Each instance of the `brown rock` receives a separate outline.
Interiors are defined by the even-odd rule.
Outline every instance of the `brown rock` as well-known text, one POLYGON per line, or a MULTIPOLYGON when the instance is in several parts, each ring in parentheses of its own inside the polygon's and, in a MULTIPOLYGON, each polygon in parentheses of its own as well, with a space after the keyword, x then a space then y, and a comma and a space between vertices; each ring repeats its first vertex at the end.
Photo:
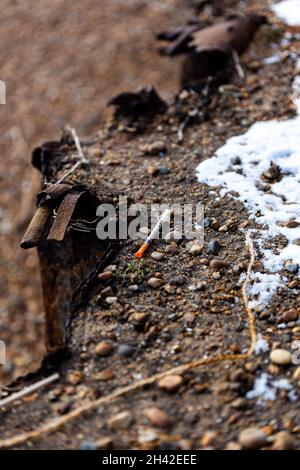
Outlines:
POLYGON ((169 284, 167 284, 164 286, 164 290, 169 294, 175 294, 176 290, 175 287, 169 284))
POLYGON ((231 264, 227 262, 216 258, 210 262, 210 266, 213 270, 217 271, 221 269, 226 269, 230 268, 231 264))
POLYGON ((143 151, 147 154, 152 155, 158 155, 161 153, 165 153, 167 150, 167 146, 165 142, 161 141, 156 141, 152 143, 143 147, 143 151))
POLYGON ((160 409, 156 407, 151 407, 144 410, 144 414, 149 421, 155 426, 161 428, 167 428, 171 425, 172 421, 170 417, 163 411, 160 409))
MULTIPOLYGON (((103 289, 102 289, 100 293, 101 297, 106 298, 113 295, 113 291, 111 287, 109 287, 111 286, 107 287, 103 289)), ((105 274, 104 272, 103 274, 105 274)))
POLYGON ((298 366, 295 370, 293 374, 293 379, 296 381, 300 381, 300 366, 298 366))
POLYGON ((112 438, 106 436, 97 440, 96 444, 98 449, 104 450, 111 449, 113 445, 113 441, 112 438))
POLYGON ((272 450, 291 450, 294 448, 295 444, 295 440, 289 432, 285 431, 280 431, 282 432, 277 433, 275 437, 275 439, 272 446, 272 450))
POLYGON ((216 440, 218 436, 218 433, 215 431, 206 431, 203 435, 200 440, 200 444, 203 448, 204 447, 212 446, 216 440))
POLYGON ((113 344, 107 341, 101 341, 95 348, 95 353, 99 356, 107 356, 111 354, 114 349, 114 348, 113 344))
POLYGON ((99 372, 95 375, 95 380, 98 381, 108 381, 113 379, 114 377, 114 373, 112 369, 105 369, 99 372))
POLYGON ((128 411, 123 411, 108 419, 107 424, 110 429, 115 430, 120 430, 128 429, 130 426, 133 420, 133 418, 132 414, 128 411))
POLYGON ((243 449, 253 450, 255 449, 259 449, 264 446, 267 442, 267 436, 264 432, 257 428, 249 428, 242 430, 239 435, 239 442, 241 445, 243 449))
POLYGON ((82 372, 80 371, 76 371, 69 373, 67 376, 67 382, 72 385, 76 385, 82 382, 84 378, 84 376, 82 372))
POLYGON ((151 258, 156 260, 157 261, 162 261, 164 257, 164 254, 163 253, 154 251, 153 253, 152 251, 151 258))
POLYGON ((107 271, 103 272, 98 275, 98 279, 103 282, 104 282, 111 279, 113 277, 113 273, 110 271, 107 271))
POLYGON ((161 286, 162 282, 162 280, 158 278, 154 277, 153 277, 148 280, 148 285, 153 288, 156 289, 154 288, 159 288, 161 286))
POLYGON ((182 377, 179 375, 169 375, 164 377, 159 381, 158 385, 161 389, 166 391, 170 393, 176 392, 180 387, 182 385, 183 381, 182 377))
POLYGON ((298 316, 298 314, 297 310, 293 308, 293 309, 288 310, 283 313, 281 319, 282 317, 282 321, 287 322, 297 320, 298 316))

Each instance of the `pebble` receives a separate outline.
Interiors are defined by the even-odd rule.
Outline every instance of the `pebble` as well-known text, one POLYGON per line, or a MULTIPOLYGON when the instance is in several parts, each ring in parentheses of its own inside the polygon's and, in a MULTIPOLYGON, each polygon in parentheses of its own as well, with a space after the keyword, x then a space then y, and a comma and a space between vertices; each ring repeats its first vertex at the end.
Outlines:
POLYGON ((164 287, 165 292, 167 292, 169 294, 175 294, 176 290, 177 289, 173 286, 169 284, 166 284, 164 287))
POLYGON ((166 234, 165 239, 166 242, 170 242, 174 240, 178 240, 182 239, 182 233, 178 231, 174 230, 176 231, 171 231, 166 234))
POLYGON ((205 218, 204 219, 202 223, 203 227, 206 228, 210 227, 213 221, 214 220, 209 217, 207 217, 205 218))
POLYGON ((170 393, 174 393, 175 392, 179 389, 183 382, 182 376, 178 375, 169 375, 164 377, 160 380, 158 384, 159 388, 170 393))
POLYGON ((228 226, 226 225, 224 225, 219 228, 219 232, 227 232, 228 230, 228 226))
POLYGON ((221 269, 226 269, 230 268, 231 264, 227 262, 219 259, 214 259, 210 261, 210 266, 213 270, 217 271, 221 269))
POLYGON ((98 381, 102 381, 104 382, 112 380, 114 377, 114 373, 112 369, 105 369, 99 372, 95 375, 95 380, 98 381))
POLYGON ((159 166, 158 169, 158 173, 161 175, 165 175, 170 174, 171 170, 167 167, 163 166, 159 166))
POLYGON ((155 251, 151 253, 151 258, 157 261, 162 261, 164 257, 164 254, 160 252, 155 251))
POLYGON ((298 288, 300 283, 299 284, 299 280, 298 279, 294 279, 288 283, 288 287, 291 289, 298 288))
POLYGON ((242 448, 250 450, 259 449, 264 446, 267 442, 267 436, 264 432, 257 428, 248 428, 243 430, 242 430, 239 435, 239 443, 241 444, 242 448))
POLYGON ((112 304, 116 303, 118 301, 118 297, 113 296, 110 296, 106 297, 105 301, 109 304, 111 305, 112 304))
POLYGON ((284 349, 273 349, 270 354, 270 358, 272 362, 278 365, 286 365, 290 364, 292 360, 292 356, 290 352, 284 349))
POLYGON ((128 290, 132 292, 134 292, 138 291, 139 288, 138 285, 135 284, 133 285, 128 286, 128 290))
POLYGON ((294 246, 295 245, 300 246, 300 238, 296 239, 293 241, 294 246))
POLYGON ((113 291, 111 287, 109 287, 111 286, 107 287, 101 290, 100 294, 102 298, 106 298, 113 295, 113 291))
POLYGON ((154 166, 151 166, 147 167, 147 173, 152 176, 156 176, 158 173, 158 168, 154 166))
POLYGON ((156 141, 152 143, 143 147, 143 151, 148 154, 151 155, 158 155, 167 151, 167 147, 165 142, 161 141, 156 141))
POLYGON ((86 441, 82 441, 79 446, 79 450, 97 450, 98 448, 98 446, 96 442, 92 441, 84 440, 86 441))
POLYGON ((106 436, 97 440, 97 448, 102 450, 106 450, 112 448, 113 444, 113 442, 112 438, 106 436))
POLYGON ((201 254, 203 246, 199 244, 195 244, 189 249, 189 253, 194 256, 197 256, 201 254))
POLYGON ((96 345, 95 349, 95 353, 99 356, 107 356, 111 354, 113 352, 114 348, 113 344, 107 341, 101 341, 100 343, 96 345))
POLYGON ((108 427, 112 430, 121 430, 128 429, 132 423, 133 422, 133 418, 132 414, 128 411, 123 411, 109 418, 107 422, 108 427))
POLYGON ((206 431, 203 435, 200 440, 200 444, 203 448, 204 447, 212 446, 216 440, 218 436, 218 433, 215 431, 206 431))
POLYGON ((218 255, 221 249, 221 247, 220 243, 216 240, 211 240, 208 244, 207 248, 208 248, 209 251, 215 255, 218 255))
POLYGON ((144 312, 135 312, 137 313, 133 313, 130 317, 130 319, 134 324, 141 325, 145 324, 149 317, 149 314, 144 312))
POLYGON ((67 376, 67 382, 72 385, 76 385, 82 382, 84 378, 84 376, 82 372, 78 371, 76 371, 69 373, 67 376))
POLYGON ((104 270, 104 272, 115 272, 117 269, 117 265, 111 265, 107 266, 104 270))
POLYGON ((148 285, 153 288, 157 288, 161 286, 162 282, 162 280, 158 278, 154 277, 153 277, 148 280, 148 285))
POLYGON ((300 381, 300 366, 296 368, 293 374, 293 379, 296 381, 300 381))
POLYGON ((167 246, 166 245, 165 252, 169 254, 174 254, 178 253, 179 250, 177 246, 172 244, 167 246))
POLYGON ((295 274, 296 273, 299 271, 299 264, 289 262, 285 264, 285 269, 291 273, 295 274))
POLYGON ((297 320, 298 317, 298 313, 296 309, 291 309, 286 311, 282 314, 281 318, 283 322, 287 322, 297 320))
POLYGON ((285 431, 281 431, 275 435, 275 439, 272 446, 272 450, 291 450, 293 449, 295 445, 295 441, 291 434, 289 432, 285 431))
POLYGON ((120 344, 118 348, 118 352, 121 356, 128 357, 132 355, 135 351, 135 348, 132 346, 128 344, 120 344))
POLYGON ((171 425, 172 421, 170 417, 162 410, 156 407, 151 407, 144 410, 144 414, 149 421, 155 426, 161 428, 167 428, 171 425))
POLYGON ((156 431, 155 430, 150 428, 146 428, 139 431, 138 437, 137 439, 140 444, 142 444, 156 441, 158 439, 158 435, 156 431))
POLYGON ((104 282, 111 279, 113 277, 113 273, 110 271, 107 271, 103 272, 98 275, 98 279, 103 282, 104 282))

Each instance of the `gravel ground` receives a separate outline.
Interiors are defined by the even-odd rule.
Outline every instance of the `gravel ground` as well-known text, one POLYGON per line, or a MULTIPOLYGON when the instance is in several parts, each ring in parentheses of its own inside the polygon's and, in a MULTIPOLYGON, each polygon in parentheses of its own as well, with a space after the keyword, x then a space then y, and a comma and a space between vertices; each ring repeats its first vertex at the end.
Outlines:
MULTIPOLYGON (((256 229, 243 206, 228 197, 218 200, 214 191, 196 181, 195 169, 199 163, 213 154, 230 136, 243 133, 253 122, 275 118, 286 119, 296 112, 289 96, 295 65, 291 55, 298 42, 292 39, 281 47, 285 63, 264 64, 264 59, 272 55, 272 42, 279 43, 287 28, 268 13, 271 24, 262 29, 243 61, 246 72, 246 82, 221 89, 207 100, 181 95, 177 108, 171 105, 167 112, 146 125, 143 133, 129 133, 124 124, 112 122, 99 126, 95 145, 84 149, 92 163, 89 170, 76 172, 72 180, 99 186, 103 184, 133 198, 135 202, 151 203, 156 202, 205 203, 205 217, 213 218, 213 224, 205 230, 205 243, 203 249, 193 253, 189 244, 184 241, 176 244, 159 241, 149 250, 142 263, 137 263, 132 256, 140 243, 128 241, 113 261, 112 278, 99 286, 99 290, 110 287, 109 297, 114 299, 110 305, 105 299, 107 292, 95 297, 76 314, 71 325, 70 358, 63 363, 59 383, 14 405, 1 417, 0 432, 3 438, 32 429, 53 418, 64 415, 83 402, 107 395, 119 387, 153 374, 190 361, 223 353, 241 353, 249 343, 249 332, 241 298, 240 276, 249 260, 244 241, 244 227, 256 229), (185 130, 183 142, 177 143, 177 134, 183 113, 196 109, 200 110, 197 121, 185 130), (209 243, 216 239, 222 247, 218 255, 225 264, 223 268, 214 269, 210 262, 217 256, 211 253, 209 243), (163 142, 165 149, 160 155, 148 156, 143 149, 158 141, 163 142)), ((291 361, 292 342, 298 338, 300 329, 296 321, 299 315, 299 292, 296 281, 294 288, 286 287, 280 290, 267 309, 255 312, 257 330, 264 340, 265 350, 247 360, 221 363, 192 370, 128 394, 108 404, 99 407, 66 425, 60 431, 26 443, 23 447, 64 449, 68 448, 211 449, 271 448, 276 449, 300 448, 300 414, 295 399, 299 383, 300 371, 291 361), (269 385, 276 394, 275 400, 249 399, 247 394, 264 374, 268 374, 269 385), (277 328, 285 319, 286 328, 277 328)), ((183 2, 179 2, 176 11, 172 5, 164 24, 172 24, 180 16, 180 8, 189 16, 183 2)), ((159 81, 151 80, 165 97, 163 84, 174 89, 176 80, 164 82, 162 73, 159 81)), ((271 248, 280 249, 282 240, 274 240, 271 248)), ((262 270, 258 252, 254 270, 262 270)), ((290 273, 287 284, 293 285, 294 275, 290 273)), ((127 87, 119 83, 118 92, 127 87)), ((143 78, 139 65, 138 76, 143 78)), ((232 7, 239 2, 229 2, 232 7)))

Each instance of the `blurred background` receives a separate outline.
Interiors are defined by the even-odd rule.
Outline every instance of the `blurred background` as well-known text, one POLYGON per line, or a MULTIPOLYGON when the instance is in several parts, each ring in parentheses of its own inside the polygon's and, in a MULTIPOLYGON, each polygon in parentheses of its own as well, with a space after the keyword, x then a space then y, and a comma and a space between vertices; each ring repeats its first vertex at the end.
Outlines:
POLYGON ((29 165, 32 149, 46 140, 59 139, 62 127, 67 123, 73 124, 80 136, 95 133, 107 114, 106 103, 114 94, 126 90, 135 90, 139 85, 153 84, 166 100, 178 87, 178 61, 159 57, 153 33, 168 26, 184 23, 192 15, 191 0, 51 0, 1 0, 0 53, 1 60, 0 79, 6 82, 6 105, 0 105, 0 130, 1 148, 0 175, 0 339, 5 341, 7 346, 7 365, 0 368, 0 385, 37 367, 44 353, 43 328, 43 310, 39 282, 38 262, 35 250, 24 251, 19 248, 19 243, 34 210, 34 197, 39 188, 39 174, 29 165))

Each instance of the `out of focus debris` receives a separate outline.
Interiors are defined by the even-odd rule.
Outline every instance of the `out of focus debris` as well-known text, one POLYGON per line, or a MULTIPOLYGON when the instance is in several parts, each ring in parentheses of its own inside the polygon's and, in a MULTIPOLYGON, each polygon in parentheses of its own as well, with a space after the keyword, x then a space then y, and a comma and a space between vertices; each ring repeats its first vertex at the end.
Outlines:
POLYGON ((264 180, 269 183, 279 182, 281 180, 282 176, 282 171, 280 166, 273 162, 271 162, 271 164, 269 168, 263 173, 262 178, 264 180))
MULTIPOLYGON (((237 67, 237 57, 243 53, 248 47, 259 27, 267 22, 265 17, 256 13, 249 13, 248 15, 225 21, 221 21, 213 25, 205 27, 200 23, 186 26, 179 35, 175 37, 173 44, 161 50, 164 55, 173 56, 183 53, 187 55, 182 68, 181 84, 183 87, 194 86, 200 81, 209 77, 214 77, 223 73, 226 76, 225 70, 230 67, 232 73, 237 67)), ((162 32, 157 35, 158 39, 164 39, 172 37, 168 32, 162 32)), ((239 75, 241 75, 241 70, 239 67, 239 75)))
POLYGON ((115 96, 108 102, 108 106, 115 106, 115 116, 131 117, 136 118, 140 116, 155 116, 156 114, 163 113, 167 108, 167 104, 161 98, 153 86, 147 86, 139 89, 135 92, 123 92, 115 96))

